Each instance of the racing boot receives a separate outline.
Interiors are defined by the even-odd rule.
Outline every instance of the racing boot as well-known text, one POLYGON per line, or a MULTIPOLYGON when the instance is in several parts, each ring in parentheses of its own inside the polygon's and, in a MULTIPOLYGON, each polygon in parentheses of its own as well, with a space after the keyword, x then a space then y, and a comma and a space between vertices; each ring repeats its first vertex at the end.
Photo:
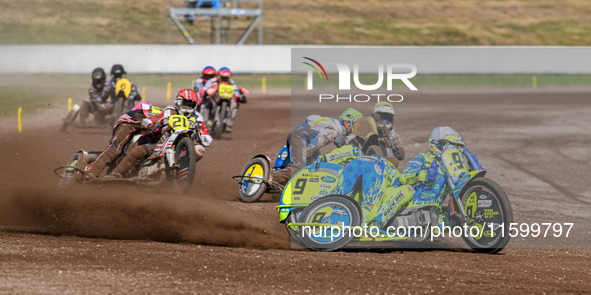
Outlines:
POLYGON ((127 175, 136 163, 139 160, 146 156, 150 152, 149 145, 138 145, 134 143, 134 145, 130 147, 130 149, 125 156, 111 173, 112 177, 117 177, 121 178, 123 176, 127 175))

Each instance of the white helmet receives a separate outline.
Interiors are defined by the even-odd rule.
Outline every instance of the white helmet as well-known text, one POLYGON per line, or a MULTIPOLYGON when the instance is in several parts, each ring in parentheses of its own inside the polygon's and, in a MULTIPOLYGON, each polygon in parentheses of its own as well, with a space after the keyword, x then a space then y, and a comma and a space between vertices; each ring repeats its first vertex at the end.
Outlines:
POLYGON ((444 126, 440 127, 437 127, 433 129, 429 138, 429 146, 428 151, 434 154, 441 152, 441 146, 440 139, 448 138, 452 141, 458 144, 465 145, 459 133, 452 128, 448 126, 444 126))
POLYGON ((395 117, 395 111, 391 103, 387 102, 379 102, 374 105, 374 106, 372 110, 372 115, 376 121, 383 123, 385 123, 388 127, 392 127, 395 117))

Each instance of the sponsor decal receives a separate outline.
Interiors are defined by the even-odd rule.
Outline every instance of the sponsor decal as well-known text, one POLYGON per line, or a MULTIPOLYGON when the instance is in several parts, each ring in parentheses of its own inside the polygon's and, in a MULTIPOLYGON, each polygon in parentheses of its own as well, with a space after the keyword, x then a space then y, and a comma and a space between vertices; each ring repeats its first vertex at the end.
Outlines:
POLYGON ((361 157, 357 157, 357 159, 366 160, 364 161, 369 161, 377 163, 378 162, 377 159, 371 157, 365 156, 359 156, 361 157))
POLYGON ((491 207, 492 203, 492 200, 478 200, 478 207, 486 208, 491 207))
POLYGON ((346 216, 346 214, 344 210, 338 209, 333 209, 333 212, 332 213, 343 216, 346 216))
POLYGON ((322 184, 319 186, 323 189, 329 189, 332 187, 330 185, 326 184, 322 184))
POLYGON ((323 182, 332 183, 336 181, 336 178, 329 176, 325 176, 321 177, 321 179, 323 182))
POLYGON ((492 210, 494 209, 484 209, 484 218, 489 219, 487 218, 492 218, 497 215, 499 215, 499 212, 497 211, 492 210))
POLYGON ((294 200, 300 200, 300 197, 294 197, 294 200))
POLYGON ((313 201, 318 199, 322 197, 323 196, 317 195, 313 196, 311 198, 312 202, 313 201))
POLYGON ((378 164, 374 164, 374 167, 376 171, 379 175, 382 175, 382 171, 378 164))
POLYGON ((392 213, 392 211, 398 202, 399 201, 401 200, 404 195, 403 191, 400 191, 398 195, 396 197, 394 201, 385 212, 384 215, 385 216, 389 216, 390 213, 392 213))
POLYGON ((479 198, 483 200, 486 200, 487 198, 487 196, 485 195, 480 195, 479 198))
POLYGON ((310 178, 310 180, 309 178, 310 182, 319 182, 319 179, 317 178, 310 178))
POLYGON ((281 155, 281 159, 284 160, 286 159, 288 155, 287 151, 283 151, 283 153, 281 155))
POLYGON ((322 189, 321 191, 320 189, 319 195, 326 195, 330 192, 328 190, 322 189))
POLYGON ((349 157, 351 156, 351 152, 350 151, 346 151, 346 152, 339 153, 331 155, 330 154, 329 161, 333 161, 342 158, 349 157))

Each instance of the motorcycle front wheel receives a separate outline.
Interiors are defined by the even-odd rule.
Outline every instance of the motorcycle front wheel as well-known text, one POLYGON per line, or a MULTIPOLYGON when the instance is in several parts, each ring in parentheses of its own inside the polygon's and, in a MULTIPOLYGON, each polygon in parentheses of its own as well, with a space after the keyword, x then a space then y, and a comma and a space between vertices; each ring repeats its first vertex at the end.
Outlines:
POLYGON ((510 240, 509 227, 513 220, 511 205, 505 193, 499 185, 490 179, 484 178, 478 178, 469 183, 460 199, 468 218, 466 225, 469 231, 461 236, 468 246, 477 252, 493 254, 503 250, 510 240))
POLYGON ((212 137, 215 139, 219 139, 221 136, 223 132, 224 128, 224 119, 226 115, 227 102, 226 101, 222 101, 221 103, 216 106, 214 114, 214 124, 213 128, 212 137))
POLYGON ((194 146, 189 138, 185 137, 180 140, 177 144, 175 148, 175 161, 179 169, 177 170, 173 180, 173 187, 175 192, 183 194, 187 193, 191 186, 195 177, 196 167, 195 167, 197 156, 195 151, 194 146))

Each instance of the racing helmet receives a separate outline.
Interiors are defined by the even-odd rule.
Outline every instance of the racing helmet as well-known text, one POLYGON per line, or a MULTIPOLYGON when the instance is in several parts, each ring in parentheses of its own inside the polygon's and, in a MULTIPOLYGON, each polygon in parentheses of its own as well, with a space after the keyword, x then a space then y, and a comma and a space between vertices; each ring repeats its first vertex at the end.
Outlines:
POLYGON ((363 114, 357 110, 353 108, 347 108, 339 117, 339 119, 342 123, 343 127, 344 127, 347 134, 351 132, 353 123, 358 119, 362 118, 363 114))
POLYGON ((105 70, 99 67, 94 69, 91 74, 92 81, 92 85, 96 88, 101 89, 104 87, 106 79, 106 75, 105 70))
POLYGON ((429 138, 429 147, 427 151, 432 154, 437 154, 441 152, 444 145, 450 143, 455 145, 466 146, 465 142, 463 140, 457 131, 450 127, 446 126, 438 127, 433 129, 429 138))
POLYGON ((190 89, 182 89, 177 95, 175 101, 175 107, 179 114, 186 116, 194 111, 197 104, 197 96, 196 92, 190 89))
POLYGON ((232 73, 229 68, 226 67, 222 67, 218 72, 218 81, 221 82, 229 82, 232 77, 232 73))
POLYGON ((126 75, 126 73, 123 66, 120 64, 114 64, 111 69, 112 80, 113 79, 118 79, 122 78, 125 73, 126 75))
POLYGON ((211 66, 206 66, 202 71, 202 77, 207 80, 208 80, 216 76, 217 73, 215 69, 211 66))
POLYGON ((374 106, 372 110, 372 116, 376 121, 376 122, 385 124, 389 127, 388 128, 392 127, 393 123, 395 119, 395 111, 392 104, 388 102, 379 102, 374 105, 374 106))

